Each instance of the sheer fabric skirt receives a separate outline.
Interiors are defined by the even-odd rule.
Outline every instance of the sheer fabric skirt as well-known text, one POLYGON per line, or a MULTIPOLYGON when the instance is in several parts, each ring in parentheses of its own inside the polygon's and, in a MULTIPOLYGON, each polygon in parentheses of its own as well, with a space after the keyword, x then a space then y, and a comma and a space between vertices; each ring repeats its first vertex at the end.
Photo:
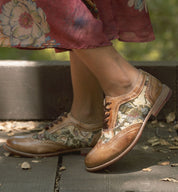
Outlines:
POLYGON ((55 48, 57 52, 75 49, 80 49, 93 48, 111 45, 111 40, 116 39, 128 42, 145 42, 153 40, 154 36, 145 0, 68 0, 51 0, 53 1, 45 0, 0 0, 0 47, 12 47, 28 49, 32 49, 55 48))

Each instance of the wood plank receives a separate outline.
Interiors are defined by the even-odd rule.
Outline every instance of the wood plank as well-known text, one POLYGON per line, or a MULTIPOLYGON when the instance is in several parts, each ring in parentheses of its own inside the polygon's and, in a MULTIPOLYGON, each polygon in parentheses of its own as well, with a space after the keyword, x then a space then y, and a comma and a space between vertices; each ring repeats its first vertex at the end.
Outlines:
POLYGON ((157 164, 161 157, 162 160, 163 156, 157 153, 147 154, 144 153, 135 148, 132 152, 131 152, 124 158, 114 165, 107 169, 107 172, 90 173, 85 170, 84 165, 84 157, 77 155, 70 155, 63 157, 63 163, 68 169, 62 173, 60 184, 60 192, 145 192, 177 192, 178 188, 176 183, 167 182, 159 181, 163 178, 169 177, 178 178, 178 168, 174 168, 174 169, 169 166, 163 166, 160 168, 157 164), (153 170, 150 172, 144 172, 140 169, 145 168, 149 166, 153 170))
POLYGON ((3 192, 53 192, 54 190, 55 178, 56 174, 56 170, 58 162, 58 157, 54 157, 46 158, 39 159, 40 163, 34 163, 31 161, 36 159, 32 158, 26 158, 6 157, 3 155, 4 151, 1 146, 0 149, 0 191, 3 192), (25 161, 29 162, 32 168, 29 170, 22 170, 20 166, 20 164, 24 162, 25 161))
MULTIPOLYGON (((158 165, 158 162, 163 161, 170 161, 170 163, 176 163, 178 158, 178 151, 168 151, 164 153, 162 152, 158 152, 156 147, 150 148, 146 150, 142 147, 146 145, 147 139, 155 136, 155 132, 157 135, 158 133, 161 138, 167 138, 170 133, 168 135, 168 126, 163 127, 156 132, 155 127, 151 124, 146 127, 142 136, 138 144, 123 158, 117 162, 103 170, 96 173, 90 173, 85 170, 84 161, 84 157, 77 154, 72 154, 63 156, 63 160, 62 165, 66 167, 66 170, 62 172, 61 178, 59 186, 60 188, 60 192, 178 192, 178 183, 166 182, 160 180, 166 178, 174 178, 178 180, 178 167, 171 167, 170 165, 164 166, 158 165), (151 171, 149 172, 145 172, 141 169, 150 167, 151 171)), ((172 132, 171 131, 172 137, 176 136, 176 131, 172 132)), ((166 146, 163 146, 163 149, 166 149, 166 146)))

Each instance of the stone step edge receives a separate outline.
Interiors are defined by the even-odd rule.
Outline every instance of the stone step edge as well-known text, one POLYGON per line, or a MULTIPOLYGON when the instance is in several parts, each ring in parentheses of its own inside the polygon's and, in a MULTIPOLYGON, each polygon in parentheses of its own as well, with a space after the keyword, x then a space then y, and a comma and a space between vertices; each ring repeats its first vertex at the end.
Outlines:
MULTIPOLYGON (((68 61, 59 61, 55 60, 51 61, 37 61, 19 60, 0 60, 0 67, 30 67, 47 66, 69 66, 70 64, 70 62, 68 61)), ((178 67, 178 61, 131 61, 129 62, 135 66, 139 66, 156 67, 160 67, 158 66, 167 67, 178 67)))
MULTIPOLYGON (((23 61, 1 60, 0 63, 0 120, 12 119, 17 120, 38 120, 55 119, 61 112, 65 111, 69 111, 71 105, 72 99, 72 89, 71 84, 69 62, 67 61, 23 61)), ((171 87, 173 91, 173 96, 165 107, 161 112, 158 119, 164 119, 166 115, 170 112, 175 111, 178 120, 178 62, 146 62, 135 62, 135 60, 132 64, 154 75, 164 83, 171 87)))

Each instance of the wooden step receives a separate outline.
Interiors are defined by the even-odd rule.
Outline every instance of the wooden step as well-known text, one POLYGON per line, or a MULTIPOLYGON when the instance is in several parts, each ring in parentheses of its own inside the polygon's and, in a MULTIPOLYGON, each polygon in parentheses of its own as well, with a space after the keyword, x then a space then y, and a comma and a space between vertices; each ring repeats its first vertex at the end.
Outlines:
MULTIPOLYGON (((72 89, 70 73, 70 69, 69 62, 59 61, 23 61, 1 60, 0 63, 0 120, 49 120, 55 119, 61 112, 65 111, 69 111, 72 101, 72 89)), ((136 66, 145 70, 152 74, 166 84, 171 87, 173 91, 173 95, 169 102, 166 105, 159 115, 159 119, 164 119, 167 114, 171 112, 176 112, 178 109, 178 62, 131 62, 136 66)), ((178 113, 177 116, 178 119, 178 113)))

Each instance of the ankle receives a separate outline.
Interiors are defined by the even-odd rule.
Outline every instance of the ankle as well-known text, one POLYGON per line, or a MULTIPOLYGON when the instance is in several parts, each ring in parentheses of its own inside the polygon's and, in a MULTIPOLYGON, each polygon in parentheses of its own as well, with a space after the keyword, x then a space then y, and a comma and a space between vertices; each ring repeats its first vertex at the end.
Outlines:
POLYGON ((132 90, 132 84, 130 83, 131 84, 119 85, 113 85, 108 88, 105 92, 105 94, 106 96, 117 97, 117 96, 125 94, 132 90))
POLYGON ((134 88, 135 84, 137 81, 139 73, 140 72, 136 71, 132 73, 131 73, 128 75, 123 77, 123 78, 111 83, 110 84, 106 90, 105 91, 105 95, 109 96, 116 97, 120 95, 126 94, 128 93, 134 88))
POLYGON ((71 113, 72 116, 76 119, 84 123, 95 124, 104 122, 103 121, 103 109, 98 111, 94 110, 94 107, 93 110, 81 110, 83 109, 77 110, 72 108, 70 113, 71 113))

